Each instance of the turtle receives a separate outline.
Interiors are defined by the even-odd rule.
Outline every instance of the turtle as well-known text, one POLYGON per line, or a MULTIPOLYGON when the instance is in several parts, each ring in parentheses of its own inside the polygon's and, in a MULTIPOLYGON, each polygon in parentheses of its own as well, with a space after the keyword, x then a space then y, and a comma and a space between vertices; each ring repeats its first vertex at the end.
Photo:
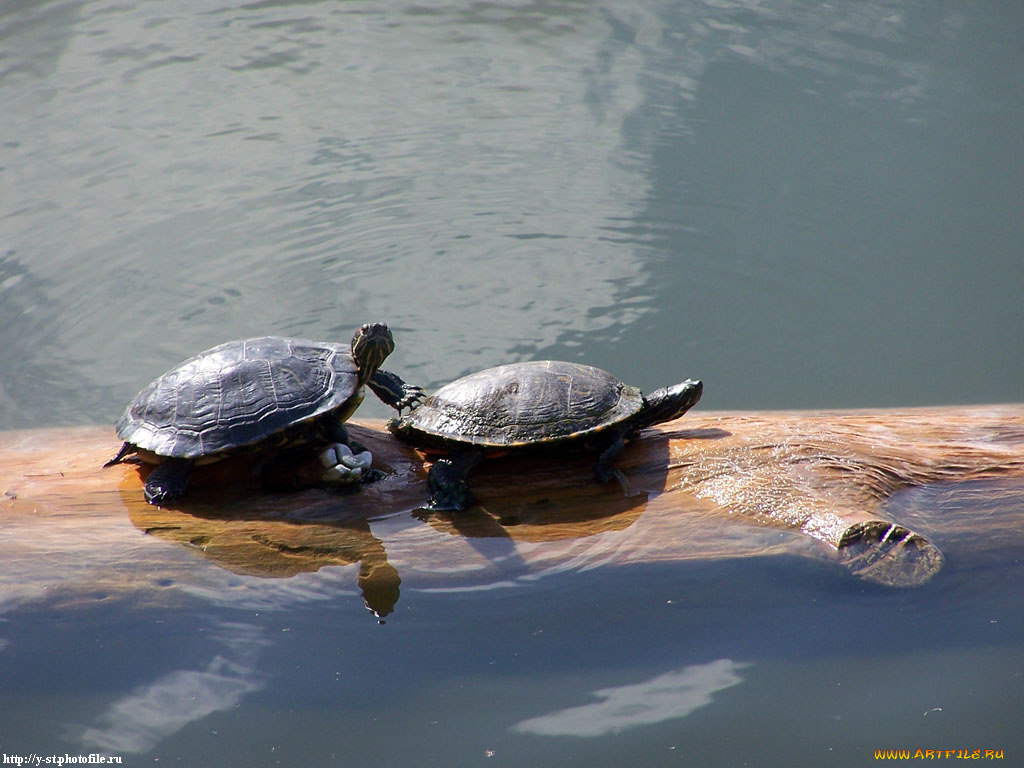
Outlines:
POLYGON ((240 452, 279 449, 318 443, 328 446, 320 457, 326 467, 322 481, 343 483, 358 479, 368 471, 371 457, 367 451, 355 456, 343 423, 362 402, 365 384, 384 402, 399 412, 420 402, 425 392, 379 367, 394 348, 393 334, 385 324, 375 323, 360 326, 349 345, 272 336, 231 341, 202 352, 166 372, 139 393, 126 408, 115 428, 124 445, 105 467, 127 460, 157 464, 147 477, 144 494, 150 504, 161 504, 183 497, 192 468, 240 452))
POLYGON ((656 390, 647 395, 605 371, 585 364, 556 361, 534 361, 503 365, 476 372, 445 385, 408 412, 387 422, 389 431, 399 439, 425 451, 445 454, 434 462, 427 476, 431 492, 426 509, 460 511, 475 502, 465 479, 485 455, 504 455, 577 448, 599 453, 595 473, 603 483, 616 478, 629 493, 625 477, 612 466, 627 441, 648 426, 679 417, 699 401, 703 390, 703 382, 689 379, 671 387, 656 390))

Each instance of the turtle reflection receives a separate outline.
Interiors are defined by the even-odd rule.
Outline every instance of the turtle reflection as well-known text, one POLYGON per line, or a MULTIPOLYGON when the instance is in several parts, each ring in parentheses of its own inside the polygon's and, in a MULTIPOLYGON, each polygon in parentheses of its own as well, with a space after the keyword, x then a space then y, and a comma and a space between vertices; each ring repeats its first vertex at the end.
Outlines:
MULTIPOLYGON (((384 542, 371 531, 368 493, 341 496, 311 490, 300 494, 254 494, 233 486, 206 488, 202 475, 188 507, 169 509, 145 504, 129 486, 121 491, 132 525, 146 533, 187 547, 230 572, 266 578, 285 578, 331 566, 359 565, 358 586, 367 607, 382 619, 393 612, 399 598, 402 580, 398 571, 389 561, 384 542), (287 513, 274 511, 275 499, 287 513)), ((545 493, 544 485, 528 493, 490 493, 487 505, 467 514, 432 513, 420 518, 426 526, 406 516, 416 541, 424 542, 423 536, 458 536, 470 542, 487 539, 502 550, 505 562, 528 571, 530 563, 506 556, 520 543, 570 541, 628 528, 641 516, 648 502, 646 492, 627 497, 582 480, 579 495, 571 504, 545 493)), ((420 575, 430 570, 429 557, 421 557, 422 562, 404 561, 420 575)))
POLYGON ((138 504, 128 505, 130 521, 140 530, 162 539, 187 546, 225 569, 235 573, 268 578, 285 578, 331 566, 359 565, 358 585, 367 607, 379 617, 385 617, 393 611, 399 597, 401 580, 396 569, 389 564, 382 542, 373 535, 367 520, 335 522, 311 522, 288 518, 267 519, 262 513, 250 514, 235 512, 229 515, 194 510, 189 512, 138 504))

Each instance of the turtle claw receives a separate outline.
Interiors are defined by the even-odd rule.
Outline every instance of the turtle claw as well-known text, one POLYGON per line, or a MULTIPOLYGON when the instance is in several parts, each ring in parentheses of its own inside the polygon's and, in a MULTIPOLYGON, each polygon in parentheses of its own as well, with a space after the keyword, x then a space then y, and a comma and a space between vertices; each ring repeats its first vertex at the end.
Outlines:
POLYGON ((425 508, 434 511, 462 511, 474 505, 477 501, 465 480, 473 469, 483 459, 483 452, 478 449, 468 449, 457 454, 438 458, 431 467, 428 473, 428 484, 431 492, 425 508))
POLYGON ((411 385, 405 385, 403 389, 403 397, 395 404, 400 416, 403 409, 414 409, 420 405, 427 397, 425 390, 419 386, 411 385))
POLYGON ((168 458, 163 462, 152 469, 146 479, 144 489, 144 497, 149 504, 156 506, 177 500, 184 496, 193 464, 191 460, 179 458, 168 458))
POLYGON ((154 506, 159 506, 176 500, 181 497, 182 493, 177 493, 169 489, 159 486, 152 486, 148 483, 144 488, 144 497, 148 503, 154 506))
POLYGON ((437 488, 430 496, 425 506, 429 511, 454 512, 462 512, 476 503, 476 497, 465 483, 459 483, 445 488, 437 488))
POLYGON ((401 414, 403 409, 417 407, 426 397, 426 393, 421 387, 407 383, 395 374, 388 371, 378 370, 367 382, 367 386, 386 404, 394 408, 401 414))
POLYGON ((319 456, 320 462, 326 468, 320 478, 323 483, 336 486, 341 485, 353 485, 373 479, 372 460, 372 454, 368 451, 354 453, 350 447, 343 443, 334 443, 326 447, 319 456))
POLYGON ((598 479, 603 483, 609 483, 614 480, 619 483, 624 495, 628 497, 633 495, 632 487, 625 475, 620 470, 613 468, 607 470, 600 468, 597 471, 598 479))

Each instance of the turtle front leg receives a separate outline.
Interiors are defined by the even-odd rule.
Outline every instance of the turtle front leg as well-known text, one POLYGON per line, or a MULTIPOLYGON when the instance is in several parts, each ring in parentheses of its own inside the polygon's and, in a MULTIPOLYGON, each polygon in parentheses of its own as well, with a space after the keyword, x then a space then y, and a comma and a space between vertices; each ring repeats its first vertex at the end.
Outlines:
POLYGON ((179 499, 184 495, 194 461, 190 459, 167 457, 149 473, 145 483, 144 494, 148 503, 158 505, 179 499))
POLYGON ((424 400, 426 395, 423 389, 417 386, 408 384, 396 374, 383 370, 379 370, 368 380, 367 385, 381 401, 395 409, 400 413, 404 408, 414 408, 424 400))
POLYGON ((474 504, 476 500, 466 481, 472 470, 479 464, 483 457, 483 452, 478 449, 468 449, 453 455, 441 457, 434 462, 428 473, 428 481, 431 493, 425 508, 440 511, 461 511, 474 504))
POLYGON ((612 466, 613 462, 620 456, 625 447, 625 438, 620 434, 604 448, 599 457, 595 470, 596 475, 602 483, 607 483, 614 479, 620 484, 625 495, 628 496, 632 494, 632 490, 627 478, 620 470, 612 466))

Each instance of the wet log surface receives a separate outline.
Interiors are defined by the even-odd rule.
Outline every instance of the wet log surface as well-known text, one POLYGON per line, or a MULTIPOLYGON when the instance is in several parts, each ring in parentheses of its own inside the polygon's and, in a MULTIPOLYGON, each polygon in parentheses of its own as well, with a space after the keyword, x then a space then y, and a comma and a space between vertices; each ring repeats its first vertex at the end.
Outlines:
MULTIPOLYGON (((1 556, 8 561, 20 555, 21 566, 7 572, 6 584, 25 588, 59 582, 40 575, 46 570, 88 567, 106 573, 106 590, 125 582, 155 584, 183 565, 152 547, 186 548, 235 573, 281 578, 331 565, 358 564, 358 583, 368 604, 383 615, 392 608, 403 580, 443 583, 451 574, 473 573, 481 580, 501 578, 513 567, 523 573, 584 568, 601 564, 725 558, 784 553, 831 557, 867 581, 894 586, 923 585, 943 567, 943 553, 926 536, 887 516, 887 503, 901 490, 938 484, 998 480, 986 493, 1019 493, 1024 472, 1024 404, 952 408, 818 412, 697 412, 644 432, 617 461, 632 486, 632 494, 593 481, 594 458, 585 454, 485 461, 470 480, 481 505, 462 514, 427 514, 417 508, 427 495, 425 457, 392 439, 380 422, 354 421, 351 434, 370 449, 385 478, 351 493, 316 489, 287 493, 268 493, 251 480, 251 462, 242 456, 195 470, 188 496, 173 508, 156 508, 142 500, 143 467, 100 467, 120 446, 110 427, 0 432, 1 556)), ((1020 530, 1022 513, 978 522, 995 530, 1020 530)), ((942 531, 944 520, 916 516, 929 530, 942 531)))

